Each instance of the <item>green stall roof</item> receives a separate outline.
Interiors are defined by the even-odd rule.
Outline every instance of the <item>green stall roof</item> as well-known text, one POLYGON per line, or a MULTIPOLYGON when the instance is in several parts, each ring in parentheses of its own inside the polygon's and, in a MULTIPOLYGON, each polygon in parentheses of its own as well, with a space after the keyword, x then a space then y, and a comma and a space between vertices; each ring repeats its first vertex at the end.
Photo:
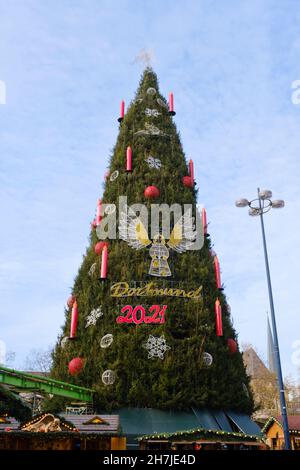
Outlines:
POLYGON ((139 437, 167 433, 171 434, 182 431, 197 429, 212 430, 230 432, 237 432, 230 424, 230 420, 235 424, 242 433, 261 436, 261 432, 258 426, 251 419, 248 415, 240 413, 219 410, 199 409, 192 409, 189 411, 171 411, 148 408, 122 408, 114 411, 114 412, 120 416, 120 421, 123 433, 127 436, 129 442, 133 443, 139 437))
POLYGON ((227 413, 226 411, 227 416, 231 419, 241 432, 248 434, 256 435, 258 436, 262 436, 262 432, 258 425, 253 421, 247 415, 232 411, 228 411, 227 413))

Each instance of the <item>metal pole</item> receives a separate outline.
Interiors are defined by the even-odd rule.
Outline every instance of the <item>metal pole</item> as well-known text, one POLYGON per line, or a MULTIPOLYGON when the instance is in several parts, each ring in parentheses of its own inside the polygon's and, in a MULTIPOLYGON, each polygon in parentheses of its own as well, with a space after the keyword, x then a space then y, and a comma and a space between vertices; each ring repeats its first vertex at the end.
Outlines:
POLYGON ((263 217, 263 208, 261 203, 261 199, 259 195, 259 187, 258 190, 258 196, 260 209, 259 213, 260 215, 262 234, 264 253, 266 271, 268 288, 270 306, 272 326, 273 333, 274 351, 275 360, 277 372, 277 377, 279 389, 280 401, 285 443, 285 450, 291 450, 289 430, 287 414, 286 403, 284 391, 284 386, 282 374, 280 355, 275 314, 273 298, 269 265, 267 249, 265 233, 263 217))

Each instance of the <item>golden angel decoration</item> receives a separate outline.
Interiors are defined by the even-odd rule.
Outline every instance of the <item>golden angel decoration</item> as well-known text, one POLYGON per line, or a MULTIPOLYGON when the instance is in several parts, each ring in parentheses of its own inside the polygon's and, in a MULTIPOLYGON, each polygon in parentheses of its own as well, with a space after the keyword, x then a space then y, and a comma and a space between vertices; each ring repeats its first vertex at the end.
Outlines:
POLYGON ((164 277, 168 277, 172 275, 168 262, 169 254, 169 250, 172 249, 180 253, 189 250, 196 238, 196 234, 194 220, 191 209, 187 210, 178 220, 175 224, 168 241, 165 238, 161 233, 157 233, 152 240, 149 239, 147 231, 140 218, 127 206, 128 211, 120 213, 119 238, 127 242, 129 246, 137 250, 145 248, 149 248, 149 254, 151 258, 151 262, 149 270, 149 274, 153 276, 164 277))
POLYGON ((21 429, 23 430, 21 431, 40 432, 59 432, 63 431, 61 424, 60 419, 51 414, 44 414, 38 421, 24 425, 21 429))

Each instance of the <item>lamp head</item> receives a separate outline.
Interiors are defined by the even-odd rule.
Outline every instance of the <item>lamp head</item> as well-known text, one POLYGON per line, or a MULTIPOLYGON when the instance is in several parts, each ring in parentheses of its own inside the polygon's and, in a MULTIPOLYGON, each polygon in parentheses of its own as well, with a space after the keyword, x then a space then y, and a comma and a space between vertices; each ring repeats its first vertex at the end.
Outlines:
POLYGON ((243 198, 236 200, 235 205, 240 208, 241 207, 245 207, 249 205, 249 201, 247 199, 243 198))
POLYGON ((285 206, 285 202, 282 200, 275 200, 271 202, 272 209, 273 208, 283 208, 285 206))
POLYGON ((249 208, 249 212, 248 212, 250 216, 258 216, 260 214, 260 210, 256 208, 249 208))
POLYGON ((259 193, 259 197, 264 200, 266 199, 270 199, 272 196, 272 191, 270 190, 264 189, 266 190, 260 190, 259 193))

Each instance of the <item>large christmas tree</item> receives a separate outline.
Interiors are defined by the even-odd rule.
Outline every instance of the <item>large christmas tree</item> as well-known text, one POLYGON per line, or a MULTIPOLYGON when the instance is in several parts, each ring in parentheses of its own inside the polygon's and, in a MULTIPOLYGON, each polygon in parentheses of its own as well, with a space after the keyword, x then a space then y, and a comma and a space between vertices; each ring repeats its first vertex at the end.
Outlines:
POLYGON ((71 299, 65 313, 65 323, 54 352, 52 377, 93 388, 96 392, 96 404, 99 409, 115 409, 119 407, 149 407, 178 410, 204 406, 216 409, 234 409, 248 413, 252 412, 253 402, 241 354, 236 346, 237 337, 230 318, 230 310, 220 284, 217 259, 211 248, 210 236, 206 235, 201 249, 190 249, 193 244, 192 226, 206 233, 205 219, 195 219, 197 191, 193 179, 192 168, 187 163, 169 106, 159 91, 157 78, 152 69, 147 68, 143 74, 136 96, 121 122, 118 138, 111 157, 102 200, 98 205, 97 217, 92 225, 89 246, 74 283, 71 299), (140 214, 133 211, 132 204, 143 204, 150 210, 152 204, 179 204, 182 208, 189 203, 193 209, 180 219, 170 217, 170 238, 162 236, 162 219, 153 235, 150 215, 147 230, 140 214), (98 239, 115 217, 117 221, 117 239, 106 239, 107 246, 98 239), (75 373, 78 365, 78 374, 70 375, 68 364, 75 358, 81 358, 70 370, 75 373), (127 207, 119 207, 119 196, 127 196, 127 207), (73 309, 72 336, 76 336, 76 340, 68 340, 73 309), (105 267, 106 254, 108 258, 107 274, 105 267), (182 221, 182 232, 177 228, 182 221), (75 324, 78 311, 77 331, 75 324))

